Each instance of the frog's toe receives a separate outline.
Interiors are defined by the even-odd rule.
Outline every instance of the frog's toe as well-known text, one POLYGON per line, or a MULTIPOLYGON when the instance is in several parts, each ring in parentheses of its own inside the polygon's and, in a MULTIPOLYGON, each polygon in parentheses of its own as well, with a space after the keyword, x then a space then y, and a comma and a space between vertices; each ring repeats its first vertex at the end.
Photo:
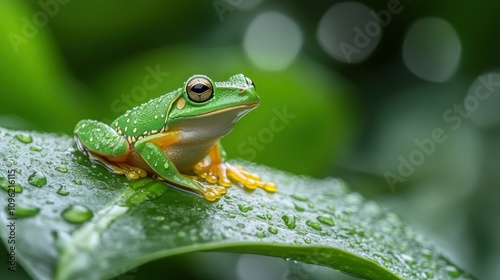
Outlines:
POLYGON ((253 190, 257 188, 261 188, 269 192, 274 192, 277 190, 277 186, 273 183, 269 182, 262 182, 259 175, 245 171, 242 167, 238 166, 235 167, 227 164, 228 174, 230 178, 241 183, 244 187, 248 189, 253 190))
POLYGON ((198 176, 204 179, 209 183, 214 184, 218 183, 220 185, 226 187, 231 187, 232 184, 228 177, 226 173, 226 167, 224 163, 214 164, 208 163, 203 161, 195 166, 194 171, 198 176))
POLYGON ((204 160, 195 166, 193 170, 200 177, 211 184, 217 184, 226 188, 232 187, 232 181, 241 183, 246 189, 253 190, 257 188, 261 188, 269 192, 276 192, 277 186, 273 183, 261 181, 261 177, 256 174, 245 171, 241 166, 234 166, 230 164, 221 162, 219 163, 212 163, 204 160))
POLYGON ((226 188, 219 186, 215 185, 217 186, 207 186, 205 187, 206 189, 205 193, 203 194, 204 198, 210 201, 214 201, 220 199, 220 197, 226 193, 226 188))
POLYGON ((117 163, 118 167, 122 169, 124 173, 125 176, 129 179, 135 180, 136 179, 142 178, 146 176, 147 176, 147 172, 144 170, 138 167, 135 167, 125 163, 117 163))

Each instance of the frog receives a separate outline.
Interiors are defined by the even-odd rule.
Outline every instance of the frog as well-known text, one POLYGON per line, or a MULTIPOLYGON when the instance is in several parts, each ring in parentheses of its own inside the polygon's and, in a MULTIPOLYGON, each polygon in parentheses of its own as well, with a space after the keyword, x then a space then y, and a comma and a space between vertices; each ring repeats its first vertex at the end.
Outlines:
POLYGON ((215 201, 221 198, 233 184, 237 184, 248 190, 262 189, 273 194, 277 188, 275 183, 262 181, 259 175, 249 172, 240 166, 229 163, 220 140, 232 131, 237 122, 261 103, 253 81, 242 74, 233 75, 227 81, 215 82, 206 75, 197 74, 189 77, 182 87, 153 99, 129 110, 109 124, 95 120, 85 119, 78 122, 74 130, 74 139, 78 150, 90 158, 91 162, 104 166, 111 173, 122 175, 131 180, 139 179, 148 176, 174 186, 199 194, 209 201, 215 201))

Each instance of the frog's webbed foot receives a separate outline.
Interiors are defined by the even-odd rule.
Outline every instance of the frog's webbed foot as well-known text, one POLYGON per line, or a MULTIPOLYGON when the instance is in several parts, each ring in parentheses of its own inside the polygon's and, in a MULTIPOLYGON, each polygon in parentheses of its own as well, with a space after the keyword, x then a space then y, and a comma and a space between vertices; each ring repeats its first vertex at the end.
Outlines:
POLYGON ((232 186, 232 181, 240 182, 245 188, 252 190, 257 188, 261 188, 269 192, 275 192, 277 188, 274 183, 261 181, 260 176, 246 171, 240 166, 234 166, 228 163, 222 162, 213 162, 205 159, 196 165, 193 169, 197 175, 212 184, 217 184, 221 186, 228 187, 232 186))

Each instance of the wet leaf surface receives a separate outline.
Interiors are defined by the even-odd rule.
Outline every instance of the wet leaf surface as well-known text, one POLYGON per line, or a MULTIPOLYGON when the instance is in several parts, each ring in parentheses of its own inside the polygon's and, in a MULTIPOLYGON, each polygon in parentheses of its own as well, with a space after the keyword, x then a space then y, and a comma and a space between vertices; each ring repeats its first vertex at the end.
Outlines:
MULTIPOLYGON (((3 222, 15 221, 16 256, 18 261, 34 279, 104 279, 154 259, 197 251, 218 251, 252 253, 290 259, 327 266, 368 279, 474 279, 470 275, 450 263, 430 241, 409 226, 396 215, 352 192, 342 181, 335 179, 320 180, 289 174, 247 162, 238 162, 248 169, 277 184, 279 190, 272 195, 260 189, 250 193, 234 185, 221 200, 211 203, 200 197, 148 178, 132 181, 124 177, 111 174, 101 167, 92 165, 85 156, 73 148, 73 139, 67 136, 30 132, 19 132, 0 129, 0 216, 3 222), (16 170, 15 177, 8 177, 8 170, 16 170), (11 189, 7 179, 14 179, 16 184, 11 189), (15 200, 9 209, 8 195, 15 200)), ((0 227, 2 241, 6 246, 11 234, 7 227, 0 227)))

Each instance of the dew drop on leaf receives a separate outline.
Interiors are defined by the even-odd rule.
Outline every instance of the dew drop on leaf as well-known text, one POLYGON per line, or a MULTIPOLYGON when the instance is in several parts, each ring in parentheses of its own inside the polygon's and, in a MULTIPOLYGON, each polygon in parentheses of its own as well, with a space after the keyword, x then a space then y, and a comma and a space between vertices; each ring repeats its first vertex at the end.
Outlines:
POLYGON ((297 200, 305 202, 306 201, 308 201, 307 197, 301 196, 302 195, 293 194, 289 196, 293 197, 292 198, 297 200))
POLYGON ((282 216, 282 218, 286 226, 290 229, 295 229, 296 225, 296 220, 295 216, 294 216, 290 214, 285 214, 287 215, 282 216))
POLYGON ((320 230, 321 232, 322 229, 320 225, 318 225, 320 224, 316 222, 311 220, 307 220, 306 222, 306 226, 307 225, 312 228, 318 230, 320 230))
POLYGON ((42 150, 42 148, 41 147, 36 145, 31 145, 29 149, 32 151, 41 152, 42 150))
POLYGON ((82 223, 89 220, 93 217, 93 214, 91 210, 84 206, 80 205, 71 205, 62 212, 62 217, 67 221, 73 223, 82 223))
POLYGON ((317 216, 317 220, 322 223, 330 226, 334 226, 335 224, 332 218, 327 216, 319 216, 318 218, 317 216))
POLYGON ((250 211, 253 210, 253 207, 251 206, 240 204, 238 204, 238 207, 241 212, 245 213, 250 211))
POLYGON ((0 188, 7 192, 9 191, 9 186, 10 188, 10 189, 14 189, 14 192, 17 193, 22 193, 23 189, 21 185, 17 184, 13 185, 9 185, 7 178, 1 177, 0 178, 0 188))
POLYGON ((33 172, 28 178, 28 182, 32 185, 36 187, 41 187, 47 183, 47 180, 45 176, 42 172, 33 172))
POLYGON ((262 238, 266 237, 266 234, 263 232, 258 232, 254 235, 257 237, 262 238))
POLYGON ((31 217, 36 215, 40 212, 40 208, 26 205, 18 204, 13 211, 14 211, 16 217, 20 218, 31 217))
POLYGON ((60 171, 58 172, 66 173, 68 172, 68 168, 64 166, 58 166, 60 167, 56 167, 55 170, 60 171))
POLYGON ((294 203, 294 206, 295 210, 302 212, 305 211, 305 208, 299 205, 294 203))
POLYGON ((65 196, 69 195, 69 191, 67 191, 65 186, 62 186, 58 189, 57 194, 64 196, 65 196))
POLYGON ((278 230, 277 229, 273 227, 270 227, 269 226, 268 231, 273 234, 277 234, 278 232, 278 230))
POLYGON ((163 216, 158 216, 154 217, 154 221, 155 220, 160 222, 165 220, 165 217, 163 216))
POLYGON ((23 143, 26 143, 27 144, 32 142, 33 140, 31 136, 32 135, 24 134, 19 134, 15 136, 16 139, 23 143))
POLYGON ((455 267, 451 266, 447 266, 446 269, 447 272, 449 276, 453 277, 454 278, 458 278, 462 273, 455 267))

